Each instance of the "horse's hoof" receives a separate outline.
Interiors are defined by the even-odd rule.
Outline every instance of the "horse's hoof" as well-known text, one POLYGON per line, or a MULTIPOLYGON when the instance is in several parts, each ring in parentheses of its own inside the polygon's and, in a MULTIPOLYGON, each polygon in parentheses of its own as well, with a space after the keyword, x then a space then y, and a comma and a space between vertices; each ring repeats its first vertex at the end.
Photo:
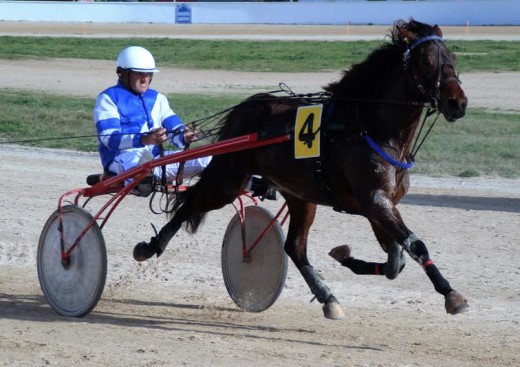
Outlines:
POLYGON ((401 261, 402 255, 399 246, 395 245, 390 245, 388 252, 388 259, 384 269, 385 271, 385 276, 391 280, 396 279, 402 268, 401 265, 401 261))
POLYGON ((341 263, 351 256, 351 248, 347 245, 342 245, 334 248, 330 250, 329 255, 337 261, 341 263))
POLYGON ((156 247, 151 245, 146 242, 139 242, 134 248, 133 252, 133 256, 136 261, 141 262, 149 259, 154 256, 157 252, 157 251, 156 247))
POLYGON ((324 313, 325 318, 333 320, 342 320, 346 318, 346 317, 341 307, 341 306, 337 300, 334 296, 330 296, 329 298, 324 304, 322 308, 324 313))
POLYGON ((136 261, 141 262, 146 260, 156 255, 159 257, 164 251, 168 243, 164 241, 157 235, 152 237, 149 243, 143 241, 139 243, 134 247, 133 256, 136 261))
POLYGON ((445 306, 447 313, 454 315, 460 313, 465 312, 469 307, 468 303, 464 296, 458 292, 453 290, 445 296, 445 306))

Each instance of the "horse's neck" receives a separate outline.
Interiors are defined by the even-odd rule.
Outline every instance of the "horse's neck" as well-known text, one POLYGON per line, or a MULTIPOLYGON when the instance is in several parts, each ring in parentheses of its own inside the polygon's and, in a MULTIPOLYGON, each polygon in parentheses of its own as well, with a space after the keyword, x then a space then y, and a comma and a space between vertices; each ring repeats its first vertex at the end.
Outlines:
POLYGON ((420 121, 421 111, 419 111, 417 116, 412 118, 405 126, 402 130, 399 138, 400 152, 401 152, 400 157, 401 160, 404 160, 410 153, 415 134, 420 121))
POLYGON ((337 116, 346 126, 348 131, 354 134, 365 131, 371 136, 383 144, 390 145, 408 154, 423 108, 417 106, 412 103, 421 101, 422 97, 405 70, 403 70, 400 61, 391 60, 382 68, 377 69, 377 73, 367 74, 367 70, 375 69, 375 65, 370 65, 363 70, 361 74, 355 76, 346 74, 344 79, 333 87, 333 95, 343 107, 337 116))
POLYGON ((399 146, 404 149, 410 146, 419 122, 422 111, 422 107, 412 105, 412 103, 421 100, 414 86, 409 83, 405 75, 395 72, 395 78, 387 80, 385 84, 379 86, 379 91, 385 91, 380 98, 384 103, 372 105, 374 113, 367 121, 370 126, 370 130, 381 131, 381 137, 386 136, 390 139, 398 142, 399 146))

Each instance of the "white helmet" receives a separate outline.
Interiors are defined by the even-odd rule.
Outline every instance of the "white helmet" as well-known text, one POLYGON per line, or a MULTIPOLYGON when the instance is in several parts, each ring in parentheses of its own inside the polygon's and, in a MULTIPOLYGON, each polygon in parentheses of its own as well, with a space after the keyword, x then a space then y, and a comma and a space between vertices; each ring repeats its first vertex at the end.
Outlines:
POLYGON ((126 48, 121 51, 117 58, 116 65, 117 70, 122 69, 129 69, 136 72, 145 72, 152 73, 159 72, 159 70, 155 68, 155 62, 154 58, 150 52, 144 48, 139 46, 131 46, 126 48))

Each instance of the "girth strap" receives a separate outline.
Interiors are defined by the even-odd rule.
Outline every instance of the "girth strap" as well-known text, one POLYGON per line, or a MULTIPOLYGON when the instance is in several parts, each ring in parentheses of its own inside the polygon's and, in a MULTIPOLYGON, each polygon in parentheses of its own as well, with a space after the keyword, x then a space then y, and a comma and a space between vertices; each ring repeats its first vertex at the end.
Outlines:
POLYGON ((325 111, 324 118, 322 116, 322 122, 320 126, 321 131, 325 133, 320 134, 320 144, 321 148, 320 157, 315 159, 315 178, 318 186, 322 195, 327 198, 331 198, 331 190, 325 178, 326 165, 323 163, 326 162, 327 148, 327 136, 326 132, 331 124, 332 118, 335 108, 335 103, 329 100, 324 106, 325 111))

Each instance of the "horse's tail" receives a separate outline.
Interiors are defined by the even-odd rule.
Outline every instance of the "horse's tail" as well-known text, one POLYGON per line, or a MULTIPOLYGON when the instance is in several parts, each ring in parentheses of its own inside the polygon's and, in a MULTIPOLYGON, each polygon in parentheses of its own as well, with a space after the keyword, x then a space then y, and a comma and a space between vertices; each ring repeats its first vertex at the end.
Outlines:
MULTIPOLYGON (((183 191, 175 193, 171 193, 169 196, 169 201, 168 216, 171 221, 172 218, 178 210, 182 210, 182 207, 188 199, 192 194, 195 188, 196 184, 183 191)), ((192 234, 196 232, 199 227, 203 222, 205 218, 207 213, 201 213, 195 214, 189 216, 185 219, 184 223, 186 230, 192 234)))

